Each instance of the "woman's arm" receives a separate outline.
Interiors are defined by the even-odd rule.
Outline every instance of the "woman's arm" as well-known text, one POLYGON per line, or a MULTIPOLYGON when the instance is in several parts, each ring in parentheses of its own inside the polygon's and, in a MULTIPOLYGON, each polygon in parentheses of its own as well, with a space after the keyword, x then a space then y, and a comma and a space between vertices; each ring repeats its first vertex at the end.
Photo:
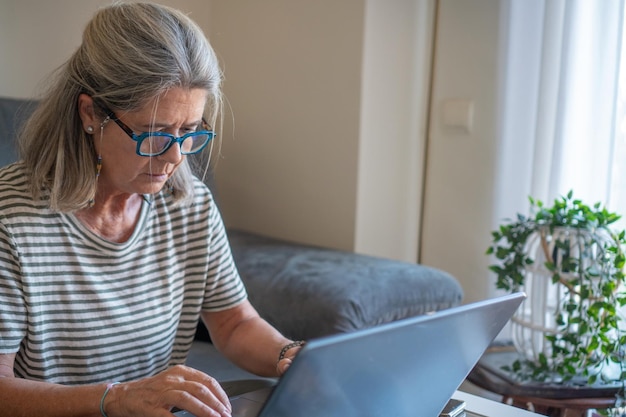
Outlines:
POLYGON ((237 306, 220 312, 202 312, 202 318, 209 331, 212 341, 216 348, 230 360, 244 369, 257 375, 274 377, 282 375, 290 364, 300 347, 295 347, 287 351, 284 360, 278 361, 281 350, 292 342, 284 336, 263 319, 259 315, 249 301, 245 301, 237 306))
MULTIPOLYGON (((230 416, 231 408, 227 397, 217 382, 202 372, 183 366, 176 366, 155 376, 136 381, 115 385, 111 387, 102 405, 107 417, 126 416, 130 415, 138 417, 149 416, 171 416, 170 409, 175 406, 189 411, 198 416, 205 417, 230 416)), ((100 406, 107 384, 76 386, 69 386, 33 381, 15 377, 13 373, 14 354, 0 355, 0 417, 102 417, 100 406)))
POLYGON ((100 416, 99 402, 106 387, 106 384, 73 388, 69 388, 59 385, 30 381, 14 377, 13 368, 15 354, 2 354, 0 358, 0 405, 0 416, 75 416, 100 416))

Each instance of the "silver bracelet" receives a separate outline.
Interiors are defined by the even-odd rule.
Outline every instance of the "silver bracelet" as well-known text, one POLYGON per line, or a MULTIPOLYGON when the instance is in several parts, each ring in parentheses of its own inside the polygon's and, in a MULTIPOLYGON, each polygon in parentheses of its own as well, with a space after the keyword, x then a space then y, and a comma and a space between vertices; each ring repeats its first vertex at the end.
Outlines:
POLYGON ((107 385, 100 402, 100 411, 102 416, 104 417, 108 417, 105 411, 104 410, 104 402, 107 395, 110 391, 113 386, 120 384, 120 382, 114 382, 107 384, 107 385))

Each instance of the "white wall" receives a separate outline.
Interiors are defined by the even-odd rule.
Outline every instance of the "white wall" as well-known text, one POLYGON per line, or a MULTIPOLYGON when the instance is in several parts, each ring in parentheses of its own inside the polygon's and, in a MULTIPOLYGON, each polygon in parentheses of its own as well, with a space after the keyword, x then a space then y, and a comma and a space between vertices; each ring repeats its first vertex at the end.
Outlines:
POLYGON ((354 244, 359 136, 359 120, 364 4, 362 0, 319 0, 314 2, 306 0, 214 0, 212 5, 211 40, 225 68, 224 90, 233 113, 235 130, 233 136, 231 120, 227 118, 223 140, 224 159, 219 163, 216 174, 220 201, 226 222, 239 228, 287 239, 352 250, 354 244))
POLYGON ((371 0, 366 2, 364 41, 363 76, 361 86, 361 110, 359 152, 358 191, 356 222, 356 240, 354 249, 358 252, 411 261, 417 260, 420 231, 421 201, 423 190, 425 152, 435 14, 435 0, 398 0, 391 2, 371 0))
POLYGON ((0 88, 0 94, 7 96, 27 98, 32 97, 45 77, 54 69, 63 63, 80 42, 80 36, 83 26, 98 2, 94 1, 83 1, 84 7, 75 7, 78 1, 65 1, 43 2, 35 0, 0 0, 0 88), (68 16, 68 10, 72 11, 68 16))
MULTIPOLYGON (((112 3, 112 0, 55 0, 51 1, 31 0, 0 0, 0 95, 9 97, 28 98, 36 96, 49 73, 65 62, 76 48, 80 45, 83 28, 98 7, 112 3)), ((179 8, 189 14, 208 32, 208 17, 210 13, 205 0, 164 0, 160 3, 179 8)))
POLYGON ((253 0, 213 0, 210 39, 219 53, 226 72, 225 92, 234 115, 234 136, 228 124, 224 137, 224 158, 217 171, 220 199, 227 223, 244 229, 291 240, 411 261, 417 260, 421 193, 434 2, 411 0, 378 1, 348 0, 267 0, 260 2, 253 0))
POLYGON ((502 4, 499 0, 474 0, 470 1, 440 0, 438 13, 437 42, 435 58, 427 166, 421 261, 448 271, 458 278, 466 293, 465 301, 475 301, 493 294, 493 275, 487 270, 490 260, 485 253, 490 241, 493 216, 495 180, 499 101, 498 86, 502 70, 499 55, 502 38, 500 31, 502 4), (445 125, 443 107, 446 102, 457 99, 472 101, 474 106, 473 125, 470 132, 445 125))

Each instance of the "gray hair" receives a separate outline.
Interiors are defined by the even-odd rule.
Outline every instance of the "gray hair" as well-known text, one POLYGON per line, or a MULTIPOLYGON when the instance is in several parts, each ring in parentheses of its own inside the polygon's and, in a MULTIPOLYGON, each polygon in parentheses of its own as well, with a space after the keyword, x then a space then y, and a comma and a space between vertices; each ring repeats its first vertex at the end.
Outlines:
MULTIPOLYGON (((205 89, 208 95, 205 118, 215 130, 222 107, 221 88, 222 74, 215 54, 202 31, 191 19, 179 11, 165 6, 148 3, 118 3, 99 10, 85 28, 81 45, 66 63, 56 71, 52 83, 20 135, 20 155, 31 178, 31 191, 36 198, 41 196, 43 190, 50 193, 50 209, 69 212, 85 207, 96 193, 96 151, 91 137, 84 132, 78 110, 78 96, 83 93, 90 95, 97 103, 113 110, 130 111, 139 109, 149 101, 160 96, 172 88, 205 89)), ((179 203, 189 202, 193 198, 192 171, 187 160, 179 166, 169 182, 179 203)), ((97 116, 107 117, 98 106, 94 106, 97 116)), ((201 161, 209 162, 205 154, 201 161)))

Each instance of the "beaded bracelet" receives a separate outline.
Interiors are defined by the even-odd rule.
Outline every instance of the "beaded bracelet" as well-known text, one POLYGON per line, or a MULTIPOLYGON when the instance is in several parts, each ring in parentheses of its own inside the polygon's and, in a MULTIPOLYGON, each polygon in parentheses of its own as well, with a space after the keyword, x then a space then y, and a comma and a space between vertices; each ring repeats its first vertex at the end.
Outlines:
POLYGON ((100 411, 102 416, 104 417, 108 417, 105 411, 104 410, 104 402, 107 395, 113 386, 120 384, 120 382, 115 382, 107 384, 107 385, 100 402, 100 411))
POLYGON ((281 350, 279 355, 278 362, 285 358, 286 353, 291 349, 295 347, 303 346, 307 342, 303 341, 296 341, 291 343, 284 346, 281 350))

